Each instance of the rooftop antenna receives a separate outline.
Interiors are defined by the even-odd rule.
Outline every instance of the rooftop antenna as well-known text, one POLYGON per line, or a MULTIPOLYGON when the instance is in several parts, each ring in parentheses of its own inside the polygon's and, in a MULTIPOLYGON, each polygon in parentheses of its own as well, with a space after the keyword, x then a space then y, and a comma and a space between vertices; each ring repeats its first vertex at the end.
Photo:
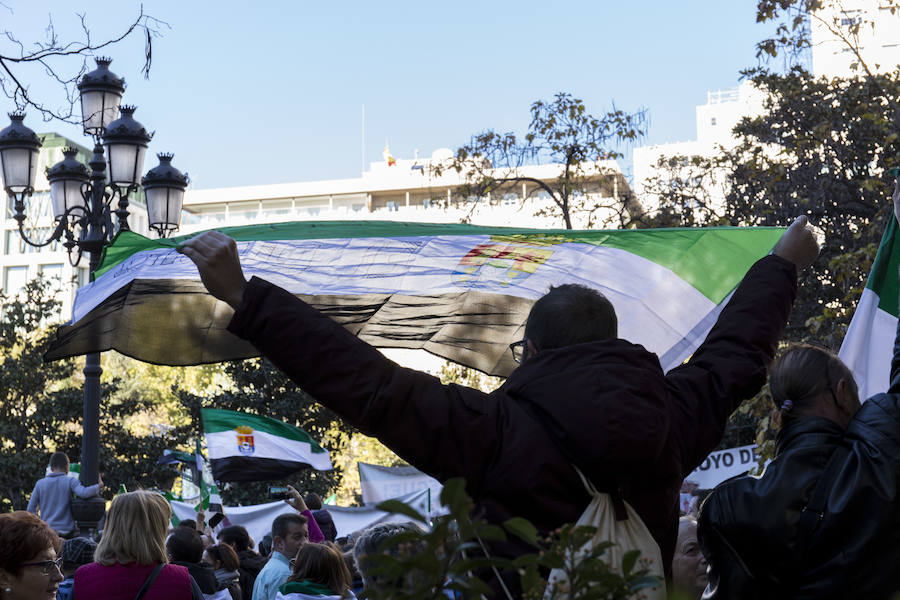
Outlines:
POLYGON ((363 103, 362 108, 361 133, 361 149, 362 169, 361 173, 364 174, 366 169, 366 149, 365 114, 365 106, 363 103))

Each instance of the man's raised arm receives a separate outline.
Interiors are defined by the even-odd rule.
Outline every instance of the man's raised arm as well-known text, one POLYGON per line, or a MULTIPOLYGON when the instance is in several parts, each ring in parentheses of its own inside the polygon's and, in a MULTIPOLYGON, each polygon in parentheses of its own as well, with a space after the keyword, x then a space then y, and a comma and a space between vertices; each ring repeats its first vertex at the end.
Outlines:
POLYGON ((483 457, 492 456, 498 443, 496 438, 497 404, 486 401, 484 392, 461 386, 444 385, 434 376, 398 366, 330 318, 286 291, 259 278, 245 279, 234 240, 220 232, 210 231, 184 242, 178 250, 197 265, 202 281, 212 295, 233 307, 236 312, 228 327, 229 331, 250 342, 277 367, 308 393, 366 434, 375 437, 412 465, 441 480, 457 476, 466 476, 470 495, 475 495, 488 465, 483 457))
POLYGON ((818 254, 818 244, 805 216, 800 216, 788 229, 773 249, 772 256, 764 257, 752 266, 724 309, 706 339, 687 363, 672 370, 667 376, 667 384, 677 408, 673 422, 682 440, 682 466, 686 473, 700 464, 711 450, 720 442, 728 416, 744 400, 753 396, 765 383, 768 366, 773 358, 796 296, 797 272, 811 265, 818 254))

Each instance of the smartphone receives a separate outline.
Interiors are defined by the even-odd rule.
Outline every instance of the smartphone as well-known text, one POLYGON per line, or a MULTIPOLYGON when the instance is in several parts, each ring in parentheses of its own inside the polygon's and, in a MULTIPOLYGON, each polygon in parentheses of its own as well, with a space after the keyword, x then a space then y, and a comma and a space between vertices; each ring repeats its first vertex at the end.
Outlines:
POLYGON ((215 513, 209 520, 208 524, 211 529, 215 529, 215 528, 224 518, 224 513, 215 513))
POLYGON ((284 500, 289 499, 291 495, 287 487, 275 486, 271 486, 269 489, 269 495, 271 499, 284 500))

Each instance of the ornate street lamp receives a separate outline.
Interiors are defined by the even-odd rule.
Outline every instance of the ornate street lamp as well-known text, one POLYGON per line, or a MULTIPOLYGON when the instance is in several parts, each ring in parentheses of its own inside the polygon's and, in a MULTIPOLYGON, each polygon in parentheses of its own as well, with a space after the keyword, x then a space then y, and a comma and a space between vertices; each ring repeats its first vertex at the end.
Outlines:
MULTIPOLYGON (((33 194, 38 152, 42 142, 35 133, 24 125, 24 113, 10 113, 12 124, 0 132, 0 167, 6 192, 14 201, 14 218, 18 223, 20 235, 27 244, 38 247, 62 240, 73 266, 79 263, 83 253, 88 253, 91 273, 98 268, 103 250, 113 239, 117 231, 128 230, 128 196, 139 188, 144 158, 152 135, 133 118, 135 107, 119 105, 125 88, 124 81, 109 71, 110 58, 99 58, 96 70, 85 75, 79 84, 84 132, 94 138, 95 144, 89 170, 76 159, 77 150, 70 148, 63 149, 65 159, 46 170, 56 227, 45 241, 32 240, 25 231, 26 199, 33 194), (115 213, 117 228, 112 224, 115 213), (119 200, 114 210, 113 200, 119 200)), ((160 166, 151 170, 143 179, 150 225, 163 237, 180 226, 182 201, 188 178, 171 165, 172 154, 160 154, 160 166)), ((85 486, 98 483, 99 448, 100 353, 86 354, 85 368, 83 437, 81 463, 81 481, 85 486)), ((101 498, 73 501, 73 512, 83 532, 96 528, 106 504, 101 498)))
POLYGON ((152 169, 142 178, 141 183, 145 193, 148 212, 149 227, 157 231, 160 237, 166 237, 168 233, 179 228, 182 211, 184 193, 188 183, 188 177, 172 166, 171 161, 174 155, 170 153, 161 153, 157 155, 160 162, 158 166, 152 169))

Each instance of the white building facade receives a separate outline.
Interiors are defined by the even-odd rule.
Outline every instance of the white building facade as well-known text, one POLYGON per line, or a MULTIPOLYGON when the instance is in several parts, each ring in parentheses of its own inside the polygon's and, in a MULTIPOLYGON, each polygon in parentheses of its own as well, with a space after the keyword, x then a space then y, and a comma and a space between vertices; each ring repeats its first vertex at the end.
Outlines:
POLYGON ((900 66, 900 4, 894 0, 826 0, 810 21, 813 71, 816 75, 849 77, 866 74, 853 47, 857 47, 863 60, 873 73, 891 73, 900 66))
MULTIPOLYGON (((548 215, 536 216, 542 209, 551 209, 552 199, 533 182, 510 183, 502 192, 477 198, 458 196, 458 190, 465 178, 451 168, 435 176, 431 168, 437 163, 446 163, 453 153, 447 149, 438 149, 429 159, 402 159, 371 163, 368 170, 357 178, 197 190, 188 190, 185 195, 181 234, 217 227, 299 220, 385 220, 442 223, 470 222, 478 225, 550 228, 562 228, 562 219, 548 215)), ((631 195, 631 190, 615 160, 592 165, 587 203, 614 204, 631 195)), ((517 170, 516 175, 553 183, 562 171, 562 164, 524 166, 517 170)))

